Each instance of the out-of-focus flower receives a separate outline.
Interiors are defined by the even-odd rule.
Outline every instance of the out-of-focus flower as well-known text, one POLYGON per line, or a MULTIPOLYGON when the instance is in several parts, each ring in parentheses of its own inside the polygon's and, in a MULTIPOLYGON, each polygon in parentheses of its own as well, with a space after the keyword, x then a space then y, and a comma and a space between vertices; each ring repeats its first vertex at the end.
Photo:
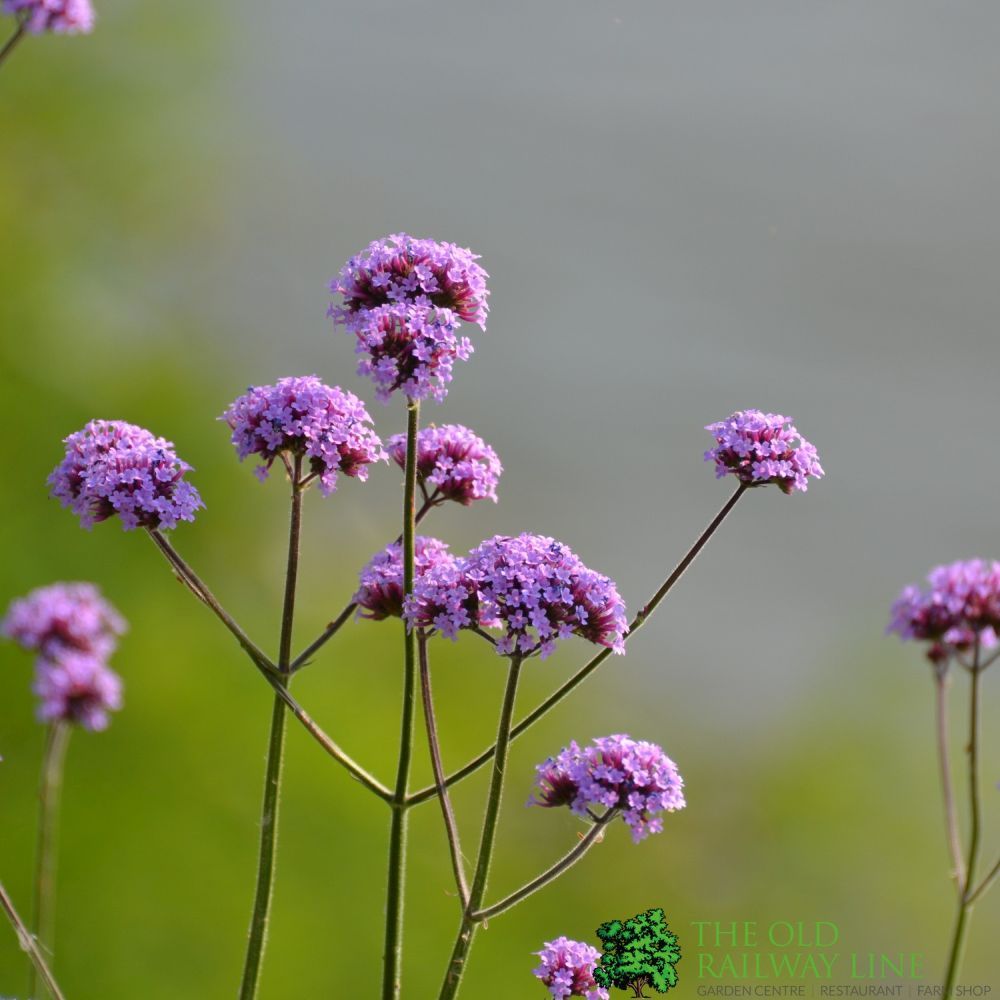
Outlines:
POLYGON ((574 814, 592 817, 595 809, 618 809, 631 831, 633 841, 637 843, 650 834, 662 831, 662 822, 658 814, 684 808, 683 781, 674 763, 659 746, 620 734, 594 740, 590 746, 583 748, 574 743, 537 767, 537 794, 528 803, 548 807, 568 805, 574 814))
POLYGON ((27 650, 36 651, 51 659, 69 650, 105 658, 112 653, 117 644, 117 637, 126 631, 127 626, 123 618, 101 595, 98 587, 90 583, 57 583, 35 589, 25 596, 12 602, 0 626, 0 634, 15 641, 27 650))
MULTIPOLYGON (((418 433, 417 458, 417 475, 426 496, 455 501, 468 506, 475 500, 486 499, 497 501, 496 488, 503 469, 496 452, 470 429, 461 425, 442 425, 423 428, 418 433)), ((387 441, 389 455, 401 468, 405 468, 406 446, 406 434, 396 434, 387 441)))
POLYGON ((34 691, 40 698, 38 714, 41 721, 64 721, 74 723, 92 731, 104 730, 109 722, 109 713, 122 707, 122 686, 120 678, 99 658, 91 654, 69 651, 65 651, 56 659, 40 658, 37 664, 34 691))
MULTIPOLYGON (((352 600, 359 607, 358 616, 376 620, 402 616, 404 592, 403 582, 402 545, 396 541, 376 554, 361 571, 358 590, 352 600)), ((415 582, 437 565, 454 566, 454 557, 450 555, 447 544, 433 537, 417 536, 414 541, 415 551, 415 582)))
POLYGON ((304 456, 307 471, 318 478, 321 493, 326 497, 336 489, 338 473, 365 481, 370 463, 387 459, 381 440, 371 426, 372 420, 361 400, 351 392, 322 383, 316 376, 281 378, 276 384, 253 387, 233 402, 221 417, 232 429, 232 442, 241 461, 251 455, 259 455, 262 463, 255 471, 262 480, 266 478, 273 462, 282 453, 304 456))
POLYGON ((121 421, 94 420, 65 439, 65 457, 48 478, 53 496, 79 516, 84 528, 118 514, 125 531, 139 527, 170 529, 182 520, 193 521, 196 509, 204 506, 196 489, 183 478, 193 468, 178 458, 171 443, 138 426, 121 421))
POLYGON ((734 413, 725 420, 710 424, 706 428, 716 439, 716 447, 705 452, 705 459, 715 463, 717 479, 734 474, 746 486, 777 485, 782 492, 789 494, 796 490, 807 491, 809 477, 820 478, 824 475, 815 447, 802 437, 787 417, 751 409, 734 413))
POLYGON ((587 1000, 608 1000, 609 992, 598 986, 593 977, 593 971, 601 957, 600 951, 590 945, 572 940, 563 936, 544 944, 542 951, 536 953, 541 963, 532 972, 548 989, 554 1000, 563 1000, 570 997, 581 997, 587 1000))
POLYGON ((90 0, 2 0, 2 13, 18 15, 24 18, 26 30, 35 34, 46 32, 61 33, 89 33, 93 28, 95 17, 90 0))
POLYGON ((887 632, 897 632, 903 640, 929 641, 928 656, 935 664, 945 664, 954 654, 971 650, 978 637, 981 648, 991 648, 997 644, 997 633, 1000 629, 1000 562, 973 559, 936 567, 927 575, 929 586, 924 590, 912 585, 905 588, 892 607, 887 632))

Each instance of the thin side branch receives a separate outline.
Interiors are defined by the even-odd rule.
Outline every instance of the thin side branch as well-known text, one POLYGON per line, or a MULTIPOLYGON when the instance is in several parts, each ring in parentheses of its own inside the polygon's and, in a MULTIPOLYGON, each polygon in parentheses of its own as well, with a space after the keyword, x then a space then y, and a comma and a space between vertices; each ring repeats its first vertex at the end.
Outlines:
POLYGON ((0 906, 4 911, 15 931, 21 948, 27 953, 39 976, 54 1000, 65 1000, 65 996, 56 982, 55 978, 34 938, 21 918, 4 886, 0 882, 0 906))

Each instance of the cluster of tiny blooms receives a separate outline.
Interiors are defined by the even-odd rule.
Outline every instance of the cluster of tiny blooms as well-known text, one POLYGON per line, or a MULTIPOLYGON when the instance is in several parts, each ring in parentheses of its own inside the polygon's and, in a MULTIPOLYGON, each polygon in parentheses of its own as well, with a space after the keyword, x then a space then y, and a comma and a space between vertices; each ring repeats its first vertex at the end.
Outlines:
POLYGON ((624 734, 595 739, 592 745, 582 748, 574 742, 538 767, 536 794, 528 803, 548 807, 567 805, 576 815, 592 817, 592 811, 597 808, 620 810, 625 823, 630 827, 633 841, 637 843, 648 835, 662 831, 662 821, 656 814, 684 809, 683 781, 673 761, 656 744, 634 740, 624 734))
MULTIPOLYGON (((470 429, 461 425, 428 426, 418 432, 417 459, 417 475, 427 495, 468 505, 477 500, 486 499, 497 501, 496 487, 503 469, 496 452, 470 429)), ((406 448, 406 434, 399 434, 390 438, 387 445, 390 456, 401 468, 405 468, 406 448)))
POLYGON ((192 467, 179 459, 171 443, 138 426, 121 421, 95 420, 65 439, 65 457, 47 478, 53 495, 78 515, 84 528, 118 514, 124 528, 174 528, 179 521, 193 521, 196 509, 204 506, 196 489, 183 478, 192 467))
POLYGON ((361 400, 351 392, 324 384, 315 376, 283 378, 273 385, 253 387, 233 402, 221 417, 232 430, 232 441, 241 460, 255 454, 262 460, 255 473, 262 479, 266 478, 273 462, 282 452, 303 457, 309 474, 318 479, 324 497, 335 491, 339 473, 365 481, 370 463, 387 459, 380 439, 371 426, 371 418, 361 400))
POLYGON ((1000 562, 974 559, 936 567, 928 575, 928 586, 925 590, 913 585, 906 587, 892 607, 888 632, 896 632, 903 638, 929 642, 928 656, 934 663, 946 663, 954 653, 966 651, 973 647, 978 636, 981 647, 988 648, 997 645, 997 633, 1000 629, 1000 562))
POLYGON ((587 568, 567 546, 548 537, 525 533, 517 537, 497 536, 481 544, 449 571, 427 574, 415 584, 413 593, 407 598, 404 615, 412 627, 432 627, 453 638, 459 629, 475 625, 504 628, 504 634, 495 642, 498 654, 527 656, 538 652, 543 659, 553 652, 557 641, 575 634, 620 653, 624 653, 625 607, 612 580, 587 568))
POLYGON ((30 32, 36 34, 48 31, 56 33, 88 33, 92 30, 95 18, 93 9, 89 0, 3 0, 2 9, 4 13, 17 15, 24 18, 25 29, 30 32))
POLYGON ((809 477, 820 478, 824 475, 815 447, 802 437, 787 417, 751 409, 734 413, 728 419, 708 425, 706 429, 715 437, 716 446, 705 453, 705 459, 715 462, 717 479, 733 474, 746 486, 776 485, 787 495, 796 490, 807 491, 809 477))
POLYGON ((108 723, 108 713, 122 706, 122 683, 106 662, 127 625, 116 610, 102 598, 97 587, 86 583, 57 583, 34 591, 12 603, 0 627, 0 632, 26 649, 38 653, 34 691, 40 697, 39 718, 45 721, 59 720, 75 723, 92 730, 105 729, 108 723))
POLYGON ((471 340, 456 333, 462 321, 475 322, 485 331, 487 311, 486 273, 476 262, 478 256, 453 244, 396 234, 372 243, 364 252, 349 259, 330 289, 343 297, 343 306, 330 306, 329 314, 356 337, 356 353, 362 356, 357 373, 372 378, 378 398, 385 403, 397 389, 413 400, 431 396, 439 402, 445 399, 455 360, 467 360, 473 351, 471 340))
MULTIPOLYGON (((359 587, 353 598, 353 602, 358 605, 358 616, 378 620, 402 616, 404 593, 401 543, 396 541, 374 556, 360 573, 359 587)), ((454 562, 446 543, 431 537, 417 536, 414 541, 415 551, 415 580, 418 580, 434 567, 441 565, 453 566, 454 562)))
POLYGON ((563 937, 545 943, 543 949, 537 953, 541 963, 532 972, 548 989, 553 1000, 562 1000, 569 997, 581 997, 587 1000, 608 1000, 609 992, 598 986, 593 977, 593 971, 600 959, 600 952, 590 945, 563 937))

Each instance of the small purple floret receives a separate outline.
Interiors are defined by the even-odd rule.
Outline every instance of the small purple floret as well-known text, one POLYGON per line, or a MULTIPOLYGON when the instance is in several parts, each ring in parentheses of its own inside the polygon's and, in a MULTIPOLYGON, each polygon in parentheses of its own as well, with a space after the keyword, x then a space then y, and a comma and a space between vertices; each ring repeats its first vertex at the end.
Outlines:
MULTIPOLYGON (((476 500, 487 499, 497 501, 496 487, 503 469, 496 452, 470 429, 461 425, 428 426, 418 432, 417 475, 426 496, 455 501, 467 506, 476 500)), ((387 446, 390 456, 401 468, 405 468, 406 446, 406 434, 398 434, 388 439, 387 446)))
POLYGON ((90 0, 2 0, 2 13, 19 15, 25 19, 26 30, 34 34, 46 32, 74 34, 79 33, 89 33, 93 28, 95 17, 90 0))
POLYGON ((283 453, 303 456, 307 472, 317 477, 322 495, 327 496, 335 490, 339 473, 365 481, 370 463, 388 459, 381 442, 371 425, 372 421, 362 401, 352 393, 323 383, 315 376, 281 378, 276 384, 253 387, 234 401, 221 417, 232 429, 232 440, 241 461, 251 455, 260 455, 261 464, 256 471, 261 480, 266 477, 274 460, 283 453))
POLYGON ((193 468, 178 458, 172 443, 138 426, 121 421, 92 420, 83 429, 65 438, 66 456, 47 478, 53 495, 80 517, 81 525, 88 528, 117 514, 125 531, 136 528, 171 529, 180 521, 193 521, 196 510, 204 506, 196 489, 183 478, 193 468))
POLYGON ((809 477, 820 478, 824 475, 815 447, 802 437, 787 417, 751 409, 734 413, 726 420, 708 425, 706 429, 716 438, 717 446, 705 453, 705 460, 715 462, 717 479, 733 474, 746 486, 777 485, 782 492, 789 494, 796 490, 807 491, 809 477))
POLYGON ((506 631, 495 643, 499 655, 551 655, 558 640, 578 635, 617 653, 624 653, 625 607, 612 580, 587 568, 568 547, 546 536, 523 534, 517 537, 497 536, 481 544, 447 573, 429 574, 417 583, 405 606, 404 616, 413 627, 435 627, 448 637, 454 637, 460 629, 474 626, 501 627, 506 631))
MULTIPOLYGON (((351 600, 358 605, 358 616, 378 620, 402 616, 404 592, 401 543, 395 542, 376 554, 361 571, 358 590, 351 600)), ((454 557, 450 554, 446 543, 431 537, 417 536, 414 541, 415 553, 415 579, 419 579, 433 568, 440 565, 454 566, 454 557)))
POLYGON ((574 814, 590 818, 595 810, 618 809, 636 844, 650 834, 662 832, 662 821, 657 814, 684 808, 683 781, 673 761, 655 744, 635 740, 620 734, 594 740, 591 746, 582 748, 575 742, 536 768, 538 773, 536 791, 529 804, 553 807, 568 805, 574 814))
POLYGON ((560 1000, 571 997, 581 997, 587 1000, 608 1000, 609 992, 598 986, 593 977, 593 970, 600 960, 601 954, 597 949, 587 944, 569 939, 563 936, 546 943, 541 951, 536 953, 540 959, 539 965, 532 973, 547 987, 552 998, 560 1000))
POLYGON ((56 661, 41 657, 37 663, 35 683, 33 689, 40 699, 38 718, 44 722, 63 721, 74 723, 92 731, 99 731, 108 727, 108 713, 122 707, 122 686, 120 678, 100 658, 90 654, 64 651, 56 661))
POLYGON ((927 575, 929 586, 924 590, 912 585, 905 588, 892 607, 888 633, 897 632, 903 640, 929 641, 928 657, 934 663, 943 665, 956 654, 970 651, 978 640, 982 649, 997 646, 1000 629, 1000 562, 973 559, 936 567, 927 575))

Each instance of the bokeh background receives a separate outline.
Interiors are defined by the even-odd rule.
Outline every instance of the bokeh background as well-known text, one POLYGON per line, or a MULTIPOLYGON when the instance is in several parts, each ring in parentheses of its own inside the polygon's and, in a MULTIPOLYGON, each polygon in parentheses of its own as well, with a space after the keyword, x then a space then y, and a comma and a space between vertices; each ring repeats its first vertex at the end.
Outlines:
MULTIPOLYGON (((56 579, 96 579, 132 623, 115 661, 127 684, 127 706, 105 734, 73 737, 65 791, 56 969, 73 1000, 233 996, 251 901, 270 692, 215 621, 175 582, 146 538, 106 524, 87 534, 45 494, 62 438, 93 416, 128 419, 175 440, 209 506, 174 542, 267 649, 276 646, 285 524, 285 490, 238 465, 217 414, 248 384, 313 372, 373 399, 355 372, 351 341, 325 319, 327 279, 368 240, 399 229, 473 246, 492 275, 492 323, 432 420, 467 422, 494 444, 506 465, 499 506, 440 510, 426 526, 461 550, 498 531, 555 533, 617 582, 634 610, 730 493, 702 462, 706 423, 747 405, 789 413, 820 450, 828 475, 806 495, 750 494, 635 644, 515 745, 493 892, 511 889, 573 844, 579 826, 568 814, 525 809, 535 763, 570 741, 620 731, 662 743, 686 775, 690 807, 638 848, 618 829, 581 866, 480 935, 464 992, 470 997, 539 996, 530 953, 560 933, 594 942, 597 924, 659 904, 694 956, 693 920, 835 920, 846 952, 924 952, 929 982, 938 977, 952 916, 932 743, 931 679, 918 653, 881 634, 896 591, 940 561, 998 553, 998 461, 1000 77, 995 56, 1000 6, 970 2, 518 0, 491 6, 444 0, 355 4, 99 0, 99 26, 91 38, 30 38, 0 71, 0 411, 10 447, 2 483, 0 601, 56 579)), ((387 814, 291 726, 277 889, 262 995, 268 999, 377 995, 387 814)), ((362 622, 346 629, 296 685, 299 699, 350 752, 388 779, 398 727, 399 627, 362 622)), ((309 496, 297 645, 304 645, 351 594, 357 568, 397 530, 401 477, 388 467, 326 499, 309 496)), ((41 728, 33 721, 29 658, 8 644, 0 654, 0 876, 27 909, 41 728)), ((434 996, 457 922, 439 816, 432 804, 415 813, 405 971, 409 997, 434 996)), ((454 767, 491 741, 502 680, 498 662, 471 639, 435 651, 436 682, 447 762, 454 767)), ((1000 892, 977 910, 966 980, 995 983, 1000 892)), ((580 643, 529 670, 521 705, 529 708, 588 655, 580 643)), ((1000 738, 986 723, 988 855, 1000 850, 1000 738)), ((24 969, 12 935, 0 928, 0 994, 23 996, 24 969)), ((484 784, 473 779, 455 797, 471 851, 484 784)), ((401 429, 402 407, 371 404, 384 435, 401 429)), ((1000 710, 996 676, 987 676, 987 720, 1000 710)), ((677 995, 696 995, 692 956, 677 995)), ((417 743, 417 780, 429 777, 423 743, 417 743)))

